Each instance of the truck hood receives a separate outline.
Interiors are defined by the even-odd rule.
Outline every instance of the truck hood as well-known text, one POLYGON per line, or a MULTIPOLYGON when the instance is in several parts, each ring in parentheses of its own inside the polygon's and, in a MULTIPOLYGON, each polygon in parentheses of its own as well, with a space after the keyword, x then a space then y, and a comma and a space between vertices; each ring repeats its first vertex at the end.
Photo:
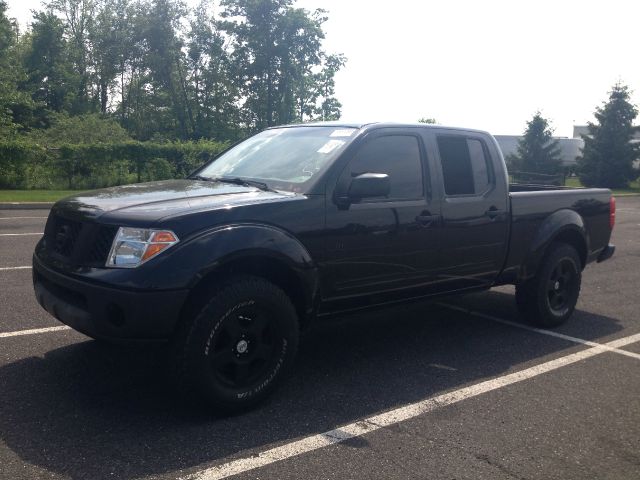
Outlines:
POLYGON ((230 207, 242 204, 275 201, 296 195, 285 192, 262 191, 254 187, 215 182, 185 179, 183 180, 170 180, 127 185, 90 191, 66 198, 56 203, 52 209, 59 211, 64 211, 65 215, 80 218, 94 218, 103 217, 107 220, 125 218, 132 220, 158 220, 164 217, 182 213, 230 207))

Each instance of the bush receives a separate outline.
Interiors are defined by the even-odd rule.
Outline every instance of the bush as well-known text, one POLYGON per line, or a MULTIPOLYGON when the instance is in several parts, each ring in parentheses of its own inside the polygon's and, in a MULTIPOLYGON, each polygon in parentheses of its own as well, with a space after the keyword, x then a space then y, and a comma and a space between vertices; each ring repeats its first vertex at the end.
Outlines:
POLYGON ((46 155, 45 150, 39 146, 26 143, 22 141, 0 141, 0 188, 11 188, 15 189, 22 188, 29 188, 29 175, 31 172, 39 174, 32 166, 42 164, 46 155))
POLYGON ((9 189, 61 188, 74 189, 90 189, 136 182, 174 178, 183 178, 226 148, 226 143, 208 141, 173 143, 155 143, 130 141, 119 143, 67 144, 46 148, 39 145, 22 141, 0 142, 0 188, 9 189))

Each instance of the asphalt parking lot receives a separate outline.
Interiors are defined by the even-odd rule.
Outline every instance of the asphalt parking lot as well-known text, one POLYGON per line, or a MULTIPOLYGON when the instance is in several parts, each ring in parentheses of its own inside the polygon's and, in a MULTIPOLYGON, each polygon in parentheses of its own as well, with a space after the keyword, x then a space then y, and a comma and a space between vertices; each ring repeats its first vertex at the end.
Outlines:
POLYGON ((331 321, 317 326, 303 340, 296 370, 288 381, 264 406, 235 417, 218 417, 198 403, 178 403, 170 393, 163 372, 162 349, 148 347, 128 348, 103 345, 69 329, 54 328, 61 325, 38 306, 32 294, 30 256, 44 226, 47 210, 0 210, 0 479, 150 479, 276 478, 281 479, 421 478, 430 479, 640 479, 640 263, 640 197, 618 198, 618 217, 613 239, 618 251, 610 261, 588 267, 584 274, 582 295, 572 321, 551 333, 524 328, 515 310, 511 287, 463 297, 450 297, 435 305, 422 303, 331 321))

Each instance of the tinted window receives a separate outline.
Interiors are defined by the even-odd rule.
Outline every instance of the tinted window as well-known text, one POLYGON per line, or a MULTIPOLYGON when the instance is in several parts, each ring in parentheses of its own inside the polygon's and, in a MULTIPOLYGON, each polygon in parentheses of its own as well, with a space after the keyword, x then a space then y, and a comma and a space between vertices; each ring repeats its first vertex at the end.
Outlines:
POLYGON ((479 194, 486 191, 491 181, 489 166, 482 143, 478 140, 455 136, 444 136, 438 138, 438 145, 442 166, 445 191, 447 195, 479 194))
POLYGON ((352 178, 364 173, 384 173, 388 175, 390 180, 390 193, 389 198, 398 199, 411 199, 420 198, 423 194, 422 170, 421 166, 419 145, 417 137, 406 135, 394 135, 375 138, 362 146, 347 168, 346 175, 352 178))
POLYGON ((489 188, 490 180, 488 160, 485 155, 485 150, 482 143, 476 139, 467 139, 467 144, 469 149, 474 181, 474 190, 477 194, 485 192, 489 188))

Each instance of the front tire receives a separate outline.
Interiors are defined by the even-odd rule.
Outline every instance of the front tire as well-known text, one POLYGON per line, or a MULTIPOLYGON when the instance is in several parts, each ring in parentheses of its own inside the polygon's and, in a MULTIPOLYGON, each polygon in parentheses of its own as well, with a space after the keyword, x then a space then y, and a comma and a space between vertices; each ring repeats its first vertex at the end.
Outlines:
POLYGON ((181 384, 198 389, 214 408, 227 412, 245 410, 254 406, 270 395, 293 364, 299 341, 299 332, 297 315, 290 299, 280 288, 261 278, 249 276, 237 276, 232 278, 216 291, 212 299, 199 310, 191 320, 187 320, 174 339, 173 367, 175 375, 181 384))
POLYGON ((575 248, 567 244, 557 243, 552 245, 534 277, 526 282, 516 286, 516 300, 520 313, 532 324, 543 327, 556 327, 566 322, 573 313, 580 293, 582 265, 580 258, 575 248))

